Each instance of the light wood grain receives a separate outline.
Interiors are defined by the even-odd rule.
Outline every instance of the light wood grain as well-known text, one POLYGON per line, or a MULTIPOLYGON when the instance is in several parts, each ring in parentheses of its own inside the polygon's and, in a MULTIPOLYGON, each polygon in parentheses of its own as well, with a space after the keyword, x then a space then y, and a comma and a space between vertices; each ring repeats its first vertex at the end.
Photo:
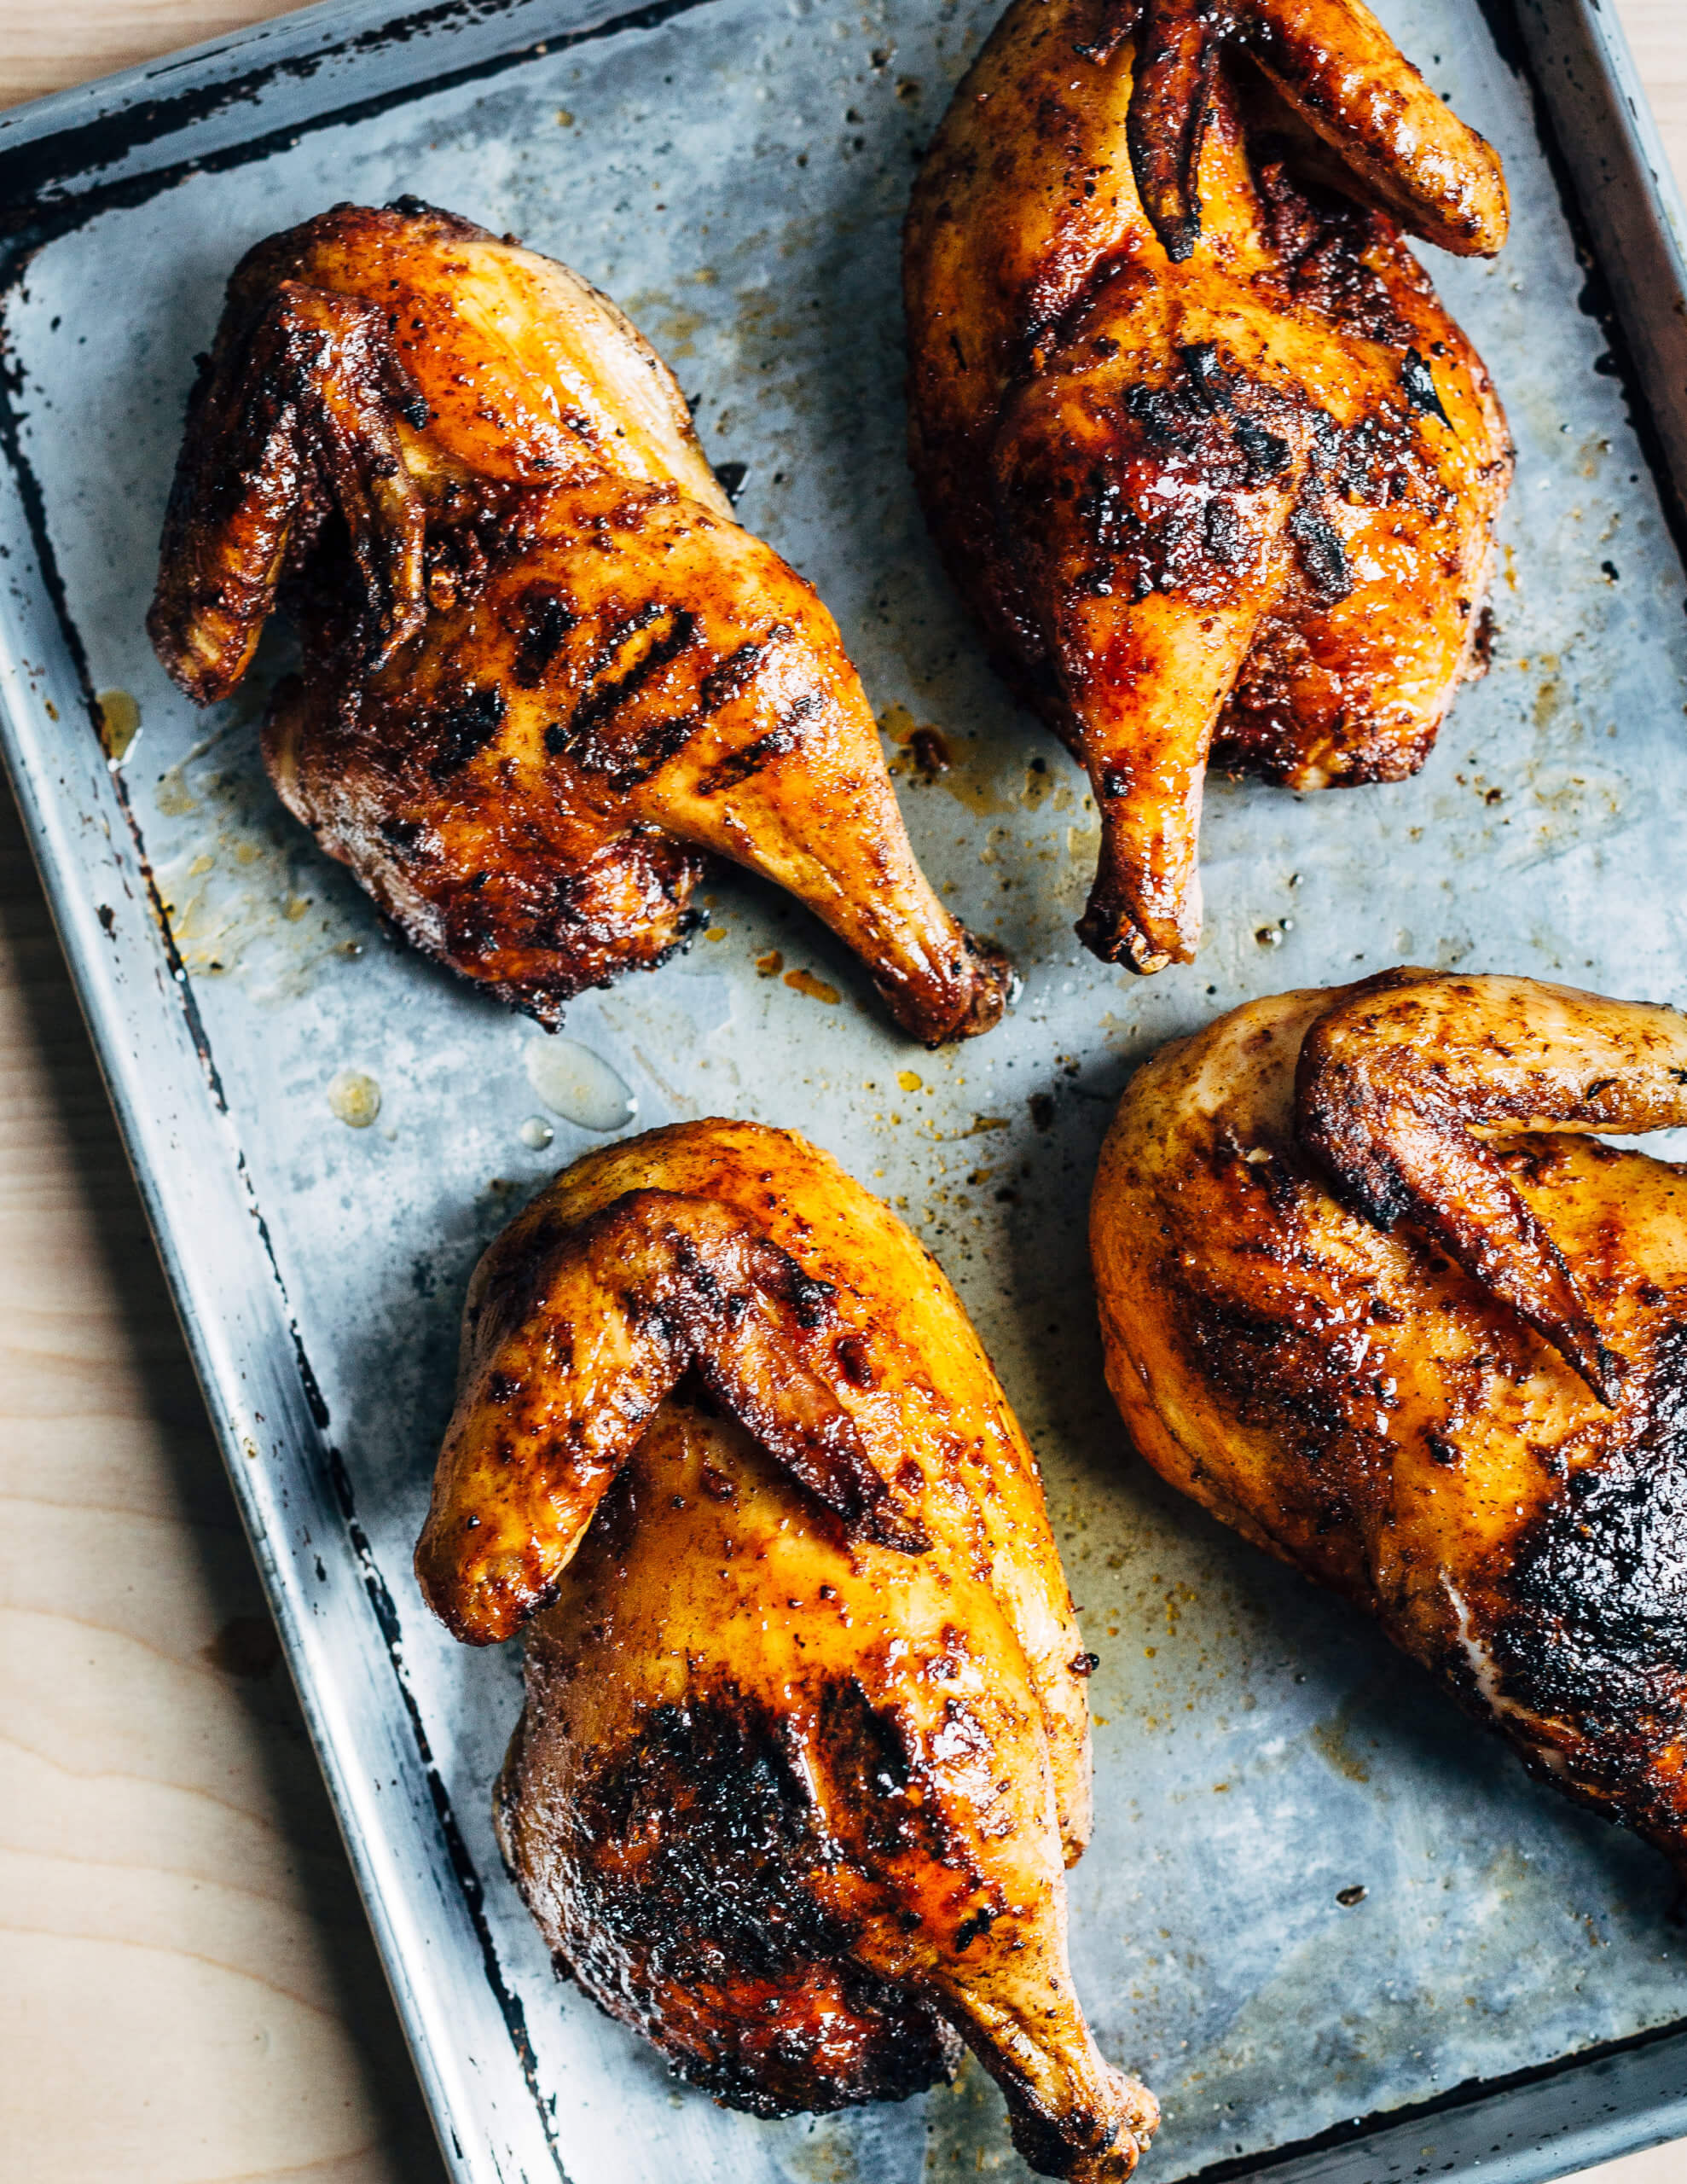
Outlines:
POLYGON ((422 2184, 442 2175, 382 1978, 183 1348, 9 800, 0 812, 0 2173, 21 2183, 221 2184, 260 2177, 313 2184, 422 2184))
MULTIPOLYGON (((0 2177, 21 2184, 437 2184, 443 2173, 228 1491, 14 814, 0 788, 0 2177)), ((281 11, 260 0, 0 0, 0 103, 36 96, 281 11)), ((1620 10, 1678 166, 1687 169, 1687 0, 1620 0, 1620 10)), ((1686 2141, 1592 2173, 1601 2184, 1687 2184, 1686 2141)))

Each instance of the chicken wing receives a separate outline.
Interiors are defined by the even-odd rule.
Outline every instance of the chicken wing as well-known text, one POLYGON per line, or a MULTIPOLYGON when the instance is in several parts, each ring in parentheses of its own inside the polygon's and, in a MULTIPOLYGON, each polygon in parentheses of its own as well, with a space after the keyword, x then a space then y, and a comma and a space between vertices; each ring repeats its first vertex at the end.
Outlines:
POLYGON ((1687 1124, 1687 1017, 1525 979, 1398 970, 1347 989, 1296 992, 1248 1005, 1159 1053, 1132 1080, 1105 1144, 1093 1203, 1092 1242, 1110 1384, 1137 1448, 1168 1478, 1252 1541, 1371 1611, 1391 1637, 1515 1745, 1534 1772, 1687 1861, 1687 1170, 1598 1138, 1687 1124))
POLYGON ((455 1635, 475 1644, 506 1638, 529 1616, 525 1704, 495 1804, 504 1855, 555 1957, 602 2007, 655 2042, 680 2073, 729 2105, 769 2116, 904 2096, 951 2072, 964 2038, 1003 2087, 1020 2151, 1043 2172, 1103 2184, 1128 2177, 1156 2121, 1152 2097, 1102 2059, 1087 2028, 1067 1966, 1064 1873, 1089 1834, 1089 1755, 1084 1653, 1030 1452, 953 1290, 896 1217, 800 1137, 755 1124, 710 1120, 662 1130, 592 1155, 563 1173, 493 1244, 470 1287, 460 1389, 416 1561, 425 1594, 455 1635))
POLYGON ((1000 1018, 1010 978, 1000 950, 971 938, 942 907, 913 859, 868 704, 831 615, 794 570, 735 523, 671 375, 616 307, 562 265, 411 199, 380 211, 345 205, 258 245, 235 270, 216 343, 191 399, 148 627, 160 659, 199 704, 224 697, 244 674, 278 597, 299 626, 304 672, 277 689, 264 735, 265 761, 282 799, 420 949, 549 1025, 581 989, 663 960, 699 921, 689 906, 709 853, 732 858, 790 889, 865 960, 899 1024, 930 1045, 983 1031, 1000 1018))
POLYGON ((1005 676, 1087 765, 1102 822, 1100 866, 1079 932, 1096 955, 1149 973, 1192 957, 1200 932, 1197 831, 1208 759, 1301 788, 1400 779, 1422 766, 1456 686, 1475 665, 1493 523, 1510 477, 1507 429, 1486 371, 1400 238, 1400 224, 1457 253, 1493 253, 1504 241, 1507 200, 1497 160, 1425 85, 1358 0, 1015 0, 960 87, 923 165, 905 232, 911 458, 929 525, 1005 676))

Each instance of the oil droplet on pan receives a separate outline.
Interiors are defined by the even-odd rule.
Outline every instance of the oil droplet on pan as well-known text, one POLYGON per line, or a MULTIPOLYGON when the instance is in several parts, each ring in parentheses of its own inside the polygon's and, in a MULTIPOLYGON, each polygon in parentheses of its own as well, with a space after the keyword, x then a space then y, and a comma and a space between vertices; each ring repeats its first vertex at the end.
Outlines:
POLYGON ((374 1123, 380 1112, 381 1095, 378 1083, 368 1074, 349 1068, 338 1072, 330 1081, 326 1092, 330 1110, 341 1123, 352 1129, 366 1129, 374 1123))
POLYGON ((552 1037, 530 1039, 525 1048, 524 1061, 530 1086, 548 1109, 581 1127, 605 1134, 623 1129, 636 1113, 637 1101, 615 1070, 588 1048, 568 1039, 552 1037))
POLYGON ((167 770, 159 775, 154 793, 154 801, 159 812, 168 817, 183 816, 199 809, 198 800, 187 781, 182 766, 178 764, 167 770))
POLYGON ((131 694, 120 688, 109 688, 96 694, 95 700, 101 741, 107 756, 113 763, 121 761, 132 744, 142 723, 140 706, 131 694))
POLYGON ((534 1116, 527 1118, 519 1126, 518 1133, 522 1143, 530 1149, 536 1152, 544 1150, 553 1143, 554 1133, 550 1124, 541 1117, 534 1116))

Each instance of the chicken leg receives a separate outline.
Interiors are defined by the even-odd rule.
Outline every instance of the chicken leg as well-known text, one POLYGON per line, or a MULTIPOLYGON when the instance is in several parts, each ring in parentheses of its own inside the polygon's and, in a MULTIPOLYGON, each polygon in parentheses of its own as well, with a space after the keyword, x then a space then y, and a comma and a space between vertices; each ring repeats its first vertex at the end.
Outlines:
POLYGON ((1153 1057, 1128 1087, 1104 1150, 1093 1204, 1092 1240, 1110 1384, 1136 1447, 1167 1478, 1256 1543, 1370 1610, 1392 1637, 1560 1788, 1645 1834, 1687 1869, 1687 1170, 1595 1136, 1687 1125, 1687 1019, 1669 1009, 1512 979, 1400 970, 1343 990, 1296 992, 1245 1006, 1153 1057))
POLYGON ((927 1044, 971 1035, 999 1019, 1011 979, 1000 952, 966 934, 939 903, 913 861, 868 704, 833 621, 806 582, 734 521, 670 375, 613 305, 556 263, 410 200, 380 211, 344 206, 257 247, 235 271, 215 348, 192 398, 148 627, 164 664, 197 703, 221 699, 241 680, 276 601, 287 604, 303 636, 304 672, 277 689, 264 735, 265 761, 282 799, 423 950, 550 1025, 571 996, 628 967, 658 963, 698 922, 688 904, 710 853, 737 861, 797 894, 866 961, 898 1023, 927 1044))
POLYGON ((896 1217, 801 1138, 753 1124, 680 1124, 603 1151, 568 1169, 492 1246, 470 1287, 460 1391, 416 1560, 423 1591, 451 1629, 472 1643, 502 1639, 529 1617, 526 1708, 501 1777, 496 1809, 504 1854, 551 1949, 597 2002, 652 2039, 681 2074, 730 2105, 767 2116, 906 2095, 953 2070, 959 2035, 1003 2087, 1020 2152, 1043 2172, 1103 2184, 1127 2178, 1155 2125, 1152 2098, 1099 2056, 1070 1982, 1063 1876, 1090 1830, 1085 1654, 1029 1451, 953 1291, 896 1217))

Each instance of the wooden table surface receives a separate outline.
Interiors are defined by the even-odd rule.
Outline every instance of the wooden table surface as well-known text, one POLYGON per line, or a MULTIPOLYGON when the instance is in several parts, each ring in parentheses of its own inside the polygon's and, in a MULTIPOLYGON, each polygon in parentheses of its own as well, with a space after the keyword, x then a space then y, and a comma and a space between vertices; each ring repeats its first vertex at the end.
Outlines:
MULTIPOLYGON (((0 783, 0 1484, 7 1500, 0 1542, 0 2174, 11 2184, 440 2184, 443 2172, 82 1026, 9 799, 0 783)), ((0 102, 32 97, 281 10, 254 0, 0 0, 0 102)), ((1677 168, 1687 181, 1687 0, 1619 0, 1677 168)), ((1597 2171, 1602 2184, 1684 2184, 1686 2141, 1597 2171)))

